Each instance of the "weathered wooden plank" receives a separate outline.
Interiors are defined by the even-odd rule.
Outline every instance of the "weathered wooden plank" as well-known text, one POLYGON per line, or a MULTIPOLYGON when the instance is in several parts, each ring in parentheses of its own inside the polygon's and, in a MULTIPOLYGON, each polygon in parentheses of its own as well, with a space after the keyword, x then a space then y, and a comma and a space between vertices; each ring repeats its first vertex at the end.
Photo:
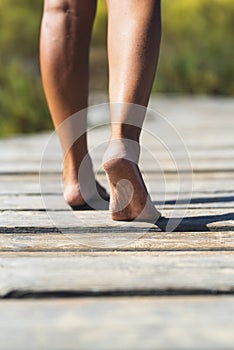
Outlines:
POLYGON ((184 293, 201 293, 234 292, 234 254, 229 252, 184 252, 157 252, 145 253, 141 252, 83 253, 22 253, 2 253, 0 259, 0 296, 19 295, 38 293, 80 293, 84 294, 89 293, 131 293, 136 294, 141 293, 145 294, 184 293))
POLYGON ((173 297, 152 298, 140 298, 80 299, 36 300, 24 300, 4 301, 0 303, 0 340, 1 348, 5 350, 14 350, 23 349, 34 350, 97 349, 103 350, 136 349, 142 350, 181 349, 195 349, 208 350, 233 349, 234 337, 233 333, 234 323, 234 297, 189 297, 185 298, 173 297))
MULTIPOLYGON (((202 173, 193 173, 193 193, 199 192, 208 193, 229 192, 234 190, 234 174, 231 172, 206 172, 202 173)), ((37 194, 41 192, 39 176, 38 174, 33 175, 24 173, 22 174, 16 174, 0 175, 0 194, 37 194)), ((190 182, 191 178, 189 174, 181 174, 182 178, 182 187, 180 188, 179 178, 177 174, 164 173, 163 175, 157 174, 147 171, 144 175, 151 193, 176 193, 179 189, 181 193, 185 193, 191 190, 190 182)), ((62 189, 62 177, 61 173, 57 174, 50 173, 52 174, 44 174, 42 179, 43 183, 43 191, 47 193, 61 193, 62 189)), ((104 173, 98 173, 98 178, 105 186, 106 182, 106 178, 104 173)))
MULTIPOLYGON (((206 148, 205 149, 203 145, 201 148, 192 147, 188 148, 189 155, 196 161, 200 160, 221 161, 224 159, 229 161, 233 156, 233 150, 234 144, 229 147, 225 147, 220 149, 206 148)), ((161 161, 170 160, 169 155, 174 156, 177 160, 182 160, 186 155, 184 150, 176 149, 176 146, 174 146, 175 149, 170 150, 149 145, 147 143, 146 145, 142 144, 142 154, 144 159, 149 160, 153 158, 161 161), (147 147, 147 151, 143 148, 147 147)), ((35 152, 31 154, 27 157, 27 154, 21 153, 20 150, 14 149, 16 150, 8 150, 3 153, 0 157, 1 163, 8 163, 10 159, 16 163, 22 162, 36 162, 40 161, 43 155, 42 152, 35 152)), ((60 150, 59 150, 54 150, 54 155, 50 150, 50 153, 45 157, 52 162, 56 162, 58 163, 62 161, 62 156, 60 150)), ((106 146, 100 151, 98 150, 91 150, 92 155, 97 161, 101 161, 103 154, 105 150, 106 146)))
POLYGON ((48 252, 59 251, 57 252, 88 251, 92 250, 103 251, 107 250, 128 251, 208 251, 214 250, 219 251, 223 250, 234 251, 234 232, 184 232, 177 233, 145 232, 138 229, 135 234, 135 240, 123 231, 115 229, 103 229, 103 231, 90 233, 86 231, 66 234, 51 232, 39 228, 33 232, 18 232, 11 230, 16 233, 9 233, 0 234, 0 252, 35 252, 39 251, 48 252), (99 243, 105 241, 105 245, 99 243))
MULTIPOLYGON (((176 205, 177 208, 182 208, 189 205, 189 208, 234 208, 234 191, 227 193, 227 192, 215 194, 213 193, 209 193, 205 194, 202 192, 191 193, 186 192, 180 195, 180 197, 176 194, 168 192, 169 193, 158 193, 154 191, 151 191, 151 197, 155 205, 160 208, 171 209, 176 205)), ((49 205, 48 204, 47 209, 52 210, 66 210, 69 208, 65 203, 61 192, 60 194, 42 195, 27 195, 23 194, 13 195, 0 195, 0 210, 41 210, 45 209, 44 201, 48 201, 49 205)))
MULTIPOLYGON (((41 190, 39 174, 27 174, 23 173, 23 174, 15 174, 0 175, 0 194, 40 194, 41 190)), ((46 174, 46 179, 43 186, 44 190, 48 193, 61 193, 61 174, 46 174)))
MULTIPOLYGON (((151 138, 151 142, 148 142, 149 146, 157 148, 157 144, 158 140, 165 140, 165 145, 168 146, 181 147, 182 143, 177 141, 179 140, 176 137, 176 131, 178 131, 180 135, 180 139, 184 142, 185 146, 188 150, 206 148, 210 149, 214 143, 222 149, 226 148, 232 148, 233 144, 233 139, 231 131, 232 125, 228 128, 222 128, 221 124, 217 124, 213 127, 206 127, 202 124, 197 127, 192 128, 192 125, 188 127, 178 126, 178 124, 174 123, 174 131, 171 132, 172 139, 167 139, 168 127, 165 128, 156 122, 150 124, 146 124, 145 130, 143 130, 143 135, 145 133, 145 139, 150 133, 154 134, 154 138, 155 139, 151 138), (220 136, 220 138, 217 137, 220 136)), ((147 146, 147 141, 145 141, 143 136, 142 139, 142 145, 147 146)), ((192 120, 188 118, 189 121, 192 120)))
MULTIPOLYGON (((232 129, 229 124, 223 131, 220 124, 214 127, 219 130, 219 133, 224 133, 225 137, 218 137, 219 147, 215 150, 211 147, 215 143, 217 146, 217 139, 216 134, 211 130, 207 131, 202 124, 196 130, 190 126, 185 131, 182 137, 190 152, 190 156, 193 168, 197 171, 212 170, 234 170, 232 161, 233 157, 233 149, 234 145, 233 140, 232 129), (200 136, 198 141, 197 134, 200 136)), ((40 164, 41 157, 50 135, 48 134, 44 134, 35 136, 12 138, 8 140, 0 141, 1 150, 0 153, 1 166, 0 173, 15 172, 36 172, 41 171, 40 164), (28 149, 32 150, 28 157, 28 149)), ((161 128, 161 124, 149 122, 146 122, 143 133, 143 150, 142 165, 145 170, 150 170, 152 167, 152 159, 159 163, 159 166, 166 171, 175 171, 174 163, 171 159, 167 149, 157 138, 165 139, 166 145, 171 153, 171 157, 179 160, 181 171, 185 165, 183 161, 185 156, 182 144, 177 140, 166 139, 167 131, 167 125, 161 128), (146 132, 147 128, 152 132, 157 132, 152 136, 146 132), (147 149, 152 153, 148 153, 147 149)), ((90 137, 91 152, 94 157, 95 169, 99 168, 106 145, 103 142, 106 133, 106 143, 109 138, 109 130, 106 128, 101 129, 91 130, 92 137, 90 137)), ((57 138, 54 143, 46 151, 46 157, 48 161, 42 171, 57 172, 61 170, 62 160, 60 147, 57 138)))
POLYGON ((174 96, 152 95, 150 102, 150 107, 154 110, 164 110, 161 112, 169 118, 175 119, 180 125, 185 126, 189 126, 191 121, 192 122, 197 125, 201 124, 206 125, 211 127, 210 119, 212 120, 214 126, 216 123, 221 124, 221 120, 220 115, 224 116, 224 125, 229 125, 233 123, 231 116, 233 116, 234 104, 233 98, 225 98, 220 97, 216 98, 208 97, 202 97, 174 96))
POLYGON ((49 195, 51 196, 46 195, 42 197, 40 194, 36 195, 0 195, 0 210, 41 210, 45 209, 44 198, 49 200, 49 207, 47 207, 47 209, 58 210, 68 210, 68 206, 64 201, 63 197, 61 192, 60 196, 59 194, 55 195, 49 195))
MULTIPOLYGON (((206 128, 203 123, 195 127, 192 126, 193 122, 192 118, 187 118, 190 124, 185 127, 179 127, 182 138, 191 152, 196 151, 203 153, 213 153, 217 152, 216 156, 220 155, 227 150, 233 151, 233 138, 231 125, 224 127, 222 126, 223 120, 211 128, 211 124, 206 128), (216 131, 217 129, 220 134, 225 134, 225 138, 217 138, 216 131), (199 140, 197 137, 198 133, 200 137, 199 140), (216 141, 214 145, 214 140, 216 141)), ((27 155, 33 159, 40 159, 43 152, 53 132, 52 130, 51 133, 40 133, 29 136, 26 135, 8 139, 0 140, 0 159, 2 160, 7 159, 7 155, 10 155, 12 159, 23 159, 27 160, 27 155), (28 155, 28 146, 32 152, 28 155)), ((167 126, 162 126, 162 124, 156 121, 154 122, 145 122, 142 134, 142 144, 158 151, 160 156, 160 150, 165 152, 165 148, 160 142, 167 134, 168 130, 167 126)), ((105 148, 104 142, 108 143, 109 137, 109 127, 89 131, 89 143, 95 154, 101 154, 101 150, 105 148)), ((60 159, 61 148, 57 139, 55 137, 47 149, 47 154, 53 159, 60 159)), ((173 151, 177 152, 183 150, 182 145, 176 137, 176 131, 173 139, 168 140, 168 145, 172 145, 176 148, 173 151)), ((177 121, 175 121, 174 125, 177 130, 177 121)))
POLYGON ((140 222, 115 222, 111 220, 110 213, 107 211, 64 211, 5 211, 0 212, 0 232, 3 233, 14 228, 22 232, 26 229, 34 230, 54 227, 65 232, 78 233, 87 232, 91 233, 96 231, 102 232, 106 230, 115 233, 120 232, 135 239, 135 235, 138 235, 138 231, 142 232, 153 231, 170 230, 171 227, 179 232, 212 231, 234 231, 234 217, 233 208, 222 208, 204 209, 189 209, 185 210, 181 209, 171 210, 163 210, 162 213, 165 218, 159 220, 156 224, 140 222), (169 219, 172 226, 169 227, 168 224, 169 219))
MULTIPOLYGON (((214 171, 234 171, 234 166, 232 161, 233 157, 231 157, 227 159, 224 158, 216 159, 203 158, 205 159, 191 159, 191 166, 186 164, 183 159, 179 160, 178 164, 174 164, 173 159, 164 158, 164 159, 151 158, 153 159, 144 159, 141 163, 142 168, 146 171, 152 171, 152 161, 156 163, 153 169, 154 173, 169 172, 174 172, 192 170, 197 172, 214 171)), ((1 162, 0 173, 4 174, 5 173, 46 173, 48 172, 53 173, 57 173, 61 172, 62 166, 62 162, 59 162, 51 160, 49 161, 41 169, 41 164, 39 160, 23 162, 21 160, 15 161, 10 160, 10 161, 1 162)), ((99 163, 95 162, 94 165, 94 170, 96 171, 100 168, 101 164, 101 159, 99 163)))
MULTIPOLYGON (((172 127, 169 126, 165 120, 165 125, 162 120, 151 120, 148 118, 144 124, 142 134, 142 141, 152 144, 156 147, 161 147, 159 140, 165 137, 169 130, 174 139, 169 139, 167 143, 182 146, 177 142, 178 138, 176 134, 176 130, 181 134, 181 138, 186 140, 186 144, 188 141, 188 146, 192 148, 202 148, 202 145, 211 148, 212 142, 216 139, 215 147, 228 148, 233 145, 232 128, 234 124, 232 118, 228 117, 226 121, 229 125, 225 124, 225 118, 220 119, 219 122, 212 120, 212 126, 210 121, 197 123, 192 117, 181 121, 179 120, 180 116, 175 116, 171 121, 170 118, 165 119, 170 122, 172 121, 172 127), (217 138, 216 130, 218 130, 222 136, 223 132, 228 138, 217 138), (197 137, 199 131, 201 137, 199 140, 197 137)), ((55 136, 52 141, 50 138, 54 131, 52 129, 51 132, 34 134, 29 136, 27 135, 8 138, 0 140, 1 149, 0 154, 4 159, 4 146, 6 152, 19 149, 19 154, 23 155, 27 154, 28 148, 26 147, 30 146, 34 153, 39 155, 45 148, 46 144, 50 143, 49 151, 61 149, 59 143, 55 136)), ((98 145, 99 150, 102 146, 103 142, 108 142, 110 134, 110 126, 105 126, 101 128, 90 129, 88 136, 91 147, 98 145)), ((14 154, 12 151, 12 155, 14 158, 14 154)))
MULTIPOLYGON (((216 145, 218 148, 214 148, 204 147, 203 145, 198 148, 200 146, 195 147, 195 145, 188 148, 189 154, 192 160, 196 161, 200 160, 205 161, 221 161, 224 159, 230 162, 234 155, 234 142, 230 147, 225 147, 220 149, 220 147, 216 145)), ((0 153, 0 158, 1 164, 8 164, 10 161, 17 165, 21 162, 24 163, 32 163, 39 162, 43 155, 42 151, 35 150, 35 151, 29 154, 26 153, 17 147, 14 149, 3 149, 0 153)), ((144 147, 144 143, 142 143, 142 156, 145 160, 149 161, 153 158, 161 161, 169 159, 170 154, 167 149, 166 149, 154 144, 150 145, 148 141, 144 147), (150 153, 143 148, 146 146, 150 153)), ((62 156, 61 151, 58 149, 53 152, 52 154, 51 150, 47 157, 50 161, 58 163, 62 161, 62 156)), ((185 155, 185 151, 180 149, 176 149, 171 150, 171 155, 177 159, 180 160, 184 159, 185 155)), ((93 150, 92 153, 95 159, 100 162, 103 156, 103 152, 105 151, 105 147, 101 150, 93 150)))

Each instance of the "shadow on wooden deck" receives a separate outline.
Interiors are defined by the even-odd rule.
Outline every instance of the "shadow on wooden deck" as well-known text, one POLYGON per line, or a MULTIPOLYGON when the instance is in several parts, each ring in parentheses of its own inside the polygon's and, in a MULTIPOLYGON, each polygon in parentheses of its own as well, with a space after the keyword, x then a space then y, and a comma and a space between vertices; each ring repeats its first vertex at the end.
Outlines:
MULTIPOLYGON (((157 222, 157 226, 163 231, 167 231, 167 226, 170 220, 171 221, 173 225, 173 221, 178 222, 179 222, 179 225, 172 231, 177 232, 195 232, 193 231, 199 232, 208 231, 212 230, 207 226, 210 224, 215 223, 219 223, 229 221, 233 221, 233 223, 232 224, 228 223, 227 226, 223 225, 222 224, 222 229, 223 231, 228 230, 233 230, 234 228, 234 211, 233 213, 229 213, 220 215, 209 215, 199 216, 180 218, 179 217, 175 218, 167 218, 163 217, 157 222)), ((213 230, 215 230, 215 227, 212 227, 213 230)), ((220 226, 219 229, 220 231, 220 226)))

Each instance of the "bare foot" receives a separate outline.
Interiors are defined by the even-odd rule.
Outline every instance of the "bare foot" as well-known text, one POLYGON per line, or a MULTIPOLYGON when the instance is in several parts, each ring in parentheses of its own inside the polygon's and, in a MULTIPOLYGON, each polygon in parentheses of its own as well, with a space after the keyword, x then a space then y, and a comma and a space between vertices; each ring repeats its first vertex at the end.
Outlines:
POLYGON ((105 189, 105 188, 100 185, 98 181, 95 181, 95 186, 96 188, 91 189, 90 187, 89 192, 89 194, 84 195, 84 190, 82 190, 80 185, 78 182, 74 182, 66 183, 66 185, 64 185, 64 191, 63 195, 66 202, 69 205, 74 209, 81 209, 86 207, 102 209, 104 209, 108 206, 103 204, 99 205, 100 198, 108 202, 109 200, 109 195, 105 189))
POLYGON ((136 220, 141 221, 156 222, 161 215, 155 208, 152 202, 147 190, 138 166, 137 164, 139 156, 139 146, 136 142, 127 140, 128 141, 116 140, 117 141, 112 141, 104 157, 104 166, 110 186, 111 193, 110 196, 110 209, 112 213, 112 219, 118 221, 128 221, 136 219, 136 220))
POLYGON ((64 179, 64 190, 63 194, 66 203, 74 209, 81 209, 87 207, 92 208, 99 208, 98 202, 102 202, 100 208, 104 209, 104 203, 99 199, 103 199, 108 205, 109 199, 109 195, 105 189, 105 188, 101 186, 99 182, 95 180, 91 162, 88 158, 88 162, 82 164, 82 168, 78 170, 74 170, 71 166, 66 164, 64 167, 63 177, 64 179))

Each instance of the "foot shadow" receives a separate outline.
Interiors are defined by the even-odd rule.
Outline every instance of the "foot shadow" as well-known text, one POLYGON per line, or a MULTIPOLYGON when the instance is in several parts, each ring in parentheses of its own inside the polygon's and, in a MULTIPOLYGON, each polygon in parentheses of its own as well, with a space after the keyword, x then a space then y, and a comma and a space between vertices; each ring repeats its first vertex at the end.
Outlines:
POLYGON ((90 202, 90 204, 86 204, 79 206, 71 206, 72 210, 77 211, 87 211, 100 210, 105 211, 109 210, 109 202, 110 198, 106 199, 108 200, 104 200, 104 199, 100 201, 90 202))
MULTIPOLYGON (((168 218, 162 217, 154 224, 164 232, 172 231, 177 232, 193 232, 216 231, 234 231, 234 217, 234 213, 226 213, 228 214, 214 215, 194 216, 190 217, 180 218, 179 217, 175 218, 168 218), (233 221, 233 223, 228 224, 220 225, 220 221, 221 222, 231 221, 229 220, 233 221), (217 222, 217 225, 209 228, 208 225, 217 222)), ((151 231, 154 229, 152 227, 151 231)))
MULTIPOLYGON (((172 218, 168 218, 162 217, 157 221, 156 226, 163 231, 185 232, 208 231, 214 230, 225 231, 230 231, 234 230, 234 222, 226 224, 219 224, 226 221, 234 221, 234 213, 226 213, 228 214, 214 215, 195 216, 182 218, 178 217, 172 218), (217 222, 217 224, 209 228, 208 225, 217 222)), ((153 203, 156 205, 173 205, 186 204, 219 203, 223 202, 225 203, 230 202, 234 202, 234 196, 216 196, 214 197, 202 197, 192 198, 191 200, 185 199, 161 201, 154 201, 153 203)), ((217 207, 212 208, 217 210, 217 207)))

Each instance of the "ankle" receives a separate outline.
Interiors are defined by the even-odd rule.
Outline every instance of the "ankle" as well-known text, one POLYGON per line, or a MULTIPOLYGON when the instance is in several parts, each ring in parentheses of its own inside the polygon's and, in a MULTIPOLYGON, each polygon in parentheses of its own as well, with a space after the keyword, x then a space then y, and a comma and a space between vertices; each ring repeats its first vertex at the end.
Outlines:
POLYGON ((85 157, 81 158, 67 157, 64 160, 63 174, 63 178, 64 182, 77 183, 79 178, 79 173, 87 173, 87 176, 92 174, 93 176, 93 168, 91 159, 88 153, 87 153, 85 157))
POLYGON ((139 143, 139 141, 141 129, 137 127, 130 125, 122 124, 120 125, 114 126, 113 130, 112 131, 112 135, 111 140, 117 140, 121 139, 126 140, 130 140, 139 143))
POLYGON ((104 155, 103 160, 103 164, 107 163, 107 162, 119 159, 123 159, 131 161, 137 164, 139 160, 140 150, 140 146, 138 142, 131 140, 122 138, 120 139, 111 139, 108 147, 104 155))

